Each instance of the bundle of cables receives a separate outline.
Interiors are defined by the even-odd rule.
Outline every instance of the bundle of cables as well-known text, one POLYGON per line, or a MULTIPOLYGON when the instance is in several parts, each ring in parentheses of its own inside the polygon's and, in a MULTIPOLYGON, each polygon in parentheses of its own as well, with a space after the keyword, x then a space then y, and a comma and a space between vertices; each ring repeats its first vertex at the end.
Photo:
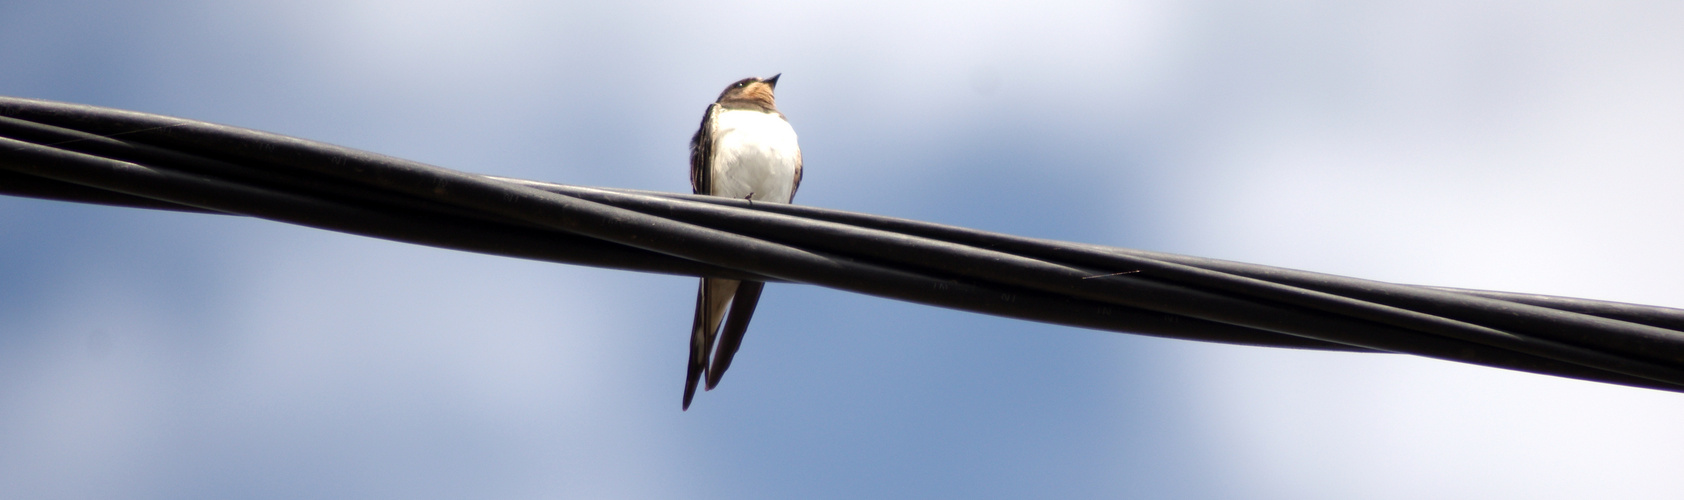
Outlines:
POLYGON ((1027 238, 909 220, 818 208, 656 192, 571 186, 466 173, 351 149, 246 129, 151 114, 48 101, 0 97, 0 194, 129 207, 247 216, 416 244, 537 260, 647 272, 810 284, 935 306, 1086 328, 1212 342, 1299 349, 1403 353, 1522 371, 1684 393, 1684 310, 1560 297, 1396 284, 1182 255, 1027 238))

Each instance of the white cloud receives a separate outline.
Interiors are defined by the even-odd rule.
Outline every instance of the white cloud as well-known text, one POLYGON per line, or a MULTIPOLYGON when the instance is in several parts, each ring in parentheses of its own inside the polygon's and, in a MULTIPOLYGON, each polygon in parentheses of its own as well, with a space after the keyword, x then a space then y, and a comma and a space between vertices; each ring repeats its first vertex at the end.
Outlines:
MULTIPOLYGON (((1183 96, 1201 138, 1190 138, 1178 156, 1190 165, 1173 182, 1186 207, 1177 221, 1179 251, 1392 281, 1683 305, 1684 296, 1664 278, 1684 272, 1673 256, 1683 246, 1684 202, 1672 194, 1684 189, 1684 147, 1667 138, 1684 135, 1684 103, 1675 90, 1684 84, 1684 40, 1655 28, 1656 19, 1679 19, 1673 7, 1628 5, 1618 10, 1567 5, 1311 4, 1287 17, 1229 17, 1216 23, 1231 39, 1209 50, 1223 57, 1190 62, 1192 76, 1230 79, 1183 96)), ((1667 423, 1684 415, 1676 395, 1394 357, 1214 349, 1191 352, 1186 361, 1203 379, 1203 414, 1240 475, 1235 494, 1265 498, 1582 497, 1665 498, 1679 486, 1658 464, 1676 463, 1684 436, 1667 423)))

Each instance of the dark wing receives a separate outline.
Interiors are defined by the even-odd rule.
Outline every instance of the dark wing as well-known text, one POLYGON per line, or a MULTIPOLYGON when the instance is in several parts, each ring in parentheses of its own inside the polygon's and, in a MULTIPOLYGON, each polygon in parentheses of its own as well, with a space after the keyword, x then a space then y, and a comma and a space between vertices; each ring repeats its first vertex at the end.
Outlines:
POLYGON ((686 384, 683 399, 682 409, 686 410, 691 403, 699 382, 708 366, 708 352, 712 349, 713 333, 708 327, 714 324, 710 314, 712 308, 707 305, 710 301, 709 284, 707 279, 702 279, 700 282, 692 334, 686 384))
POLYGON ((699 128, 691 140, 690 149, 691 180, 694 194, 711 195, 712 189, 709 164, 712 160, 714 139, 713 134, 714 129, 713 121, 719 110, 719 104, 710 104, 706 110, 699 128))
MULTIPOLYGON (((718 320, 713 317, 711 304, 716 299, 712 296, 710 279, 701 279, 693 325, 686 384, 683 399, 683 409, 687 409, 702 378, 708 367, 708 356, 713 347, 714 333, 718 320)), ((713 120, 720 107, 716 104, 710 104, 704 114, 700 127, 692 139, 690 146, 691 180, 694 194, 707 194, 711 192, 710 164, 713 154, 713 120)))
POLYGON ((726 318, 724 327, 719 336, 716 351, 708 368, 706 389, 710 390, 716 386, 729 366, 745 334, 764 286, 764 282, 750 281, 742 281, 736 290, 729 313, 726 318))

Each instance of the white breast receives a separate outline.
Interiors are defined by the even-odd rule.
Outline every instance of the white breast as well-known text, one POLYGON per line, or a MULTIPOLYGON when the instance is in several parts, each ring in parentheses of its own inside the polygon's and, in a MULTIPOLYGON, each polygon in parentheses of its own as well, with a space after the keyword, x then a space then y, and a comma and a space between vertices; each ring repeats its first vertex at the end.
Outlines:
POLYGON ((796 170, 801 161, 796 135, 790 125, 778 115, 748 110, 723 110, 713 120, 715 142, 712 163, 713 195, 742 198, 752 195, 752 199, 788 203, 794 192, 796 170))

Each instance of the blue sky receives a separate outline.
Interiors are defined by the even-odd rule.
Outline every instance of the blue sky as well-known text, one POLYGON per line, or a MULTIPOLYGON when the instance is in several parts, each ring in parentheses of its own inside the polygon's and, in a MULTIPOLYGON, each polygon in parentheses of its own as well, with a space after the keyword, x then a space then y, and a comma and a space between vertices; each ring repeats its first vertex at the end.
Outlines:
MULTIPOLYGON (((797 202, 1028 235, 1231 259, 1375 279, 1684 306, 1684 169, 1684 7, 1675 2, 903 2, 670 4, 654 2, 122 2, 13 0, 0 5, 0 93, 162 113, 271 131, 472 171, 567 183, 688 192, 685 145, 705 106, 731 80, 782 72, 778 103, 800 133, 808 168, 797 202)), ((851 498, 888 496, 1206 498, 1669 498, 1684 485, 1684 400, 1677 395, 1397 356, 1299 352, 1179 342, 1027 323, 794 285, 770 285, 729 379, 679 412, 694 283, 684 278, 573 267, 424 248, 261 221, 0 198, 0 489, 25 498, 851 498)))

